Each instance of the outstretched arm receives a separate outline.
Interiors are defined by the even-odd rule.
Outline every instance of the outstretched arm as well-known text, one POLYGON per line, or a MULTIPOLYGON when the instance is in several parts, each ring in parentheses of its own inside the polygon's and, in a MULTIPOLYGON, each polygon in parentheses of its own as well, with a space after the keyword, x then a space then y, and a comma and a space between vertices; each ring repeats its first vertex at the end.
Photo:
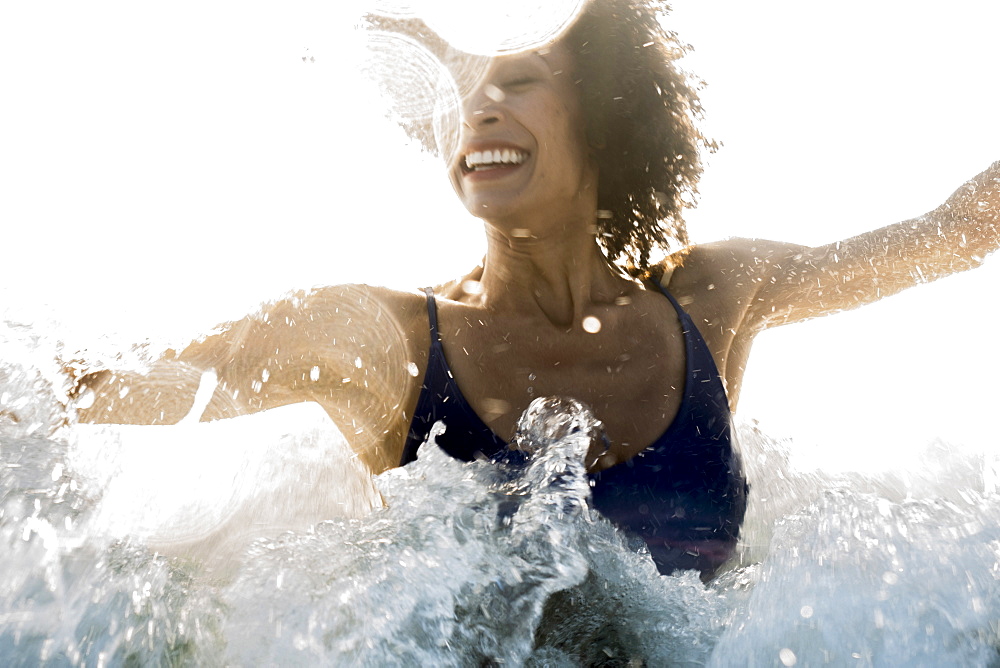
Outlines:
POLYGON ((987 255, 1000 247, 1000 165, 998 161, 959 188, 945 203, 925 215, 834 243, 813 248, 765 242, 746 241, 747 273, 756 285, 746 315, 746 322, 755 330, 803 320, 864 305, 912 286, 980 266, 987 255))
POLYGON ((298 294, 265 306, 258 313, 217 328, 216 332, 178 352, 168 351, 146 373, 104 372, 85 377, 83 384, 92 395, 92 405, 79 411, 81 421, 109 423, 174 424, 182 418, 208 420, 239 415, 304 401, 320 403, 368 466, 378 471, 398 463, 406 428, 404 411, 416 382, 415 365, 424 366, 419 337, 411 333, 427 330, 421 297, 364 286, 338 286, 298 294))
POLYGON ((182 419, 207 420, 249 413, 282 405, 287 389, 283 383, 266 383, 269 366, 286 366, 291 358, 297 357, 303 344, 301 332, 275 328, 270 317, 273 310, 283 317, 295 297, 264 306, 260 311, 240 320, 218 326, 213 333, 192 343, 181 351, 167 350, 146 369, 126 369, 104 370, 84 376, 81 382, 82 401, 78 413, 82 422, 133 424, 174 424, 182 419))

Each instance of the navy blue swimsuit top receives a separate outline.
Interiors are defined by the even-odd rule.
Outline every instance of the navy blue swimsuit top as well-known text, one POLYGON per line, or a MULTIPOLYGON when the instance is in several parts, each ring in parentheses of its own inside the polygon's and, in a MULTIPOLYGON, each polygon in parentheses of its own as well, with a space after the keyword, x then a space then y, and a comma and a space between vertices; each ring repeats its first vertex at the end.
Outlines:
MULTIPOLYGON (((748 489, 733 442, 730 411, 722 380, 708 347, 688 314, 667 291, 659 287, 678 313, 685 341, 686 371, 684 393, 677 415, 667 429, 652 445, 633 457, 610 468, 591 474, 593 506, 621 529, 644 540, 661 574, 693 568, 709 578, 733 553, 746 507, 748 489)), ((426 373, 400 464, 412 462, 434 423, 443 420, 447 430, 436 439, 439 446, 452 456, 467 462, 479 456, 493 458, 505 452, 508 443, 493 432, 472 409, 461 392, 448 365, 438 331, 436 303, 431 289, 426 289, 431 343, 426 373)))

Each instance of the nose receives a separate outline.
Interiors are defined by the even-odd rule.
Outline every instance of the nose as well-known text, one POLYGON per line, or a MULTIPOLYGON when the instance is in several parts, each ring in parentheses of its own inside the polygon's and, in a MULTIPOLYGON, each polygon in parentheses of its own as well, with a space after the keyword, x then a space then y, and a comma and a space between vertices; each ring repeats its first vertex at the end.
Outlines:
POLYGON ((487 83, 479 88, 469 99, 465 107, 463 115, 463 124, 470 129, 475 130, 501 122, 505 119, 503 104, 505 95, 501 89, 492 83, 487 83))

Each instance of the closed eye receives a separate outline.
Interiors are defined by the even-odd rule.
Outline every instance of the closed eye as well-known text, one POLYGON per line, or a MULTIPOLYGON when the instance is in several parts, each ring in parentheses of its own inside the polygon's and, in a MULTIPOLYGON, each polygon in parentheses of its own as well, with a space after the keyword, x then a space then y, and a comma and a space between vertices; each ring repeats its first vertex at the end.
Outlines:
POLYGON ((524 86, 535 82, 536 79, 528 77, 521 77, 523 78, 518 78, 508 81, 503 84, 505 88, 515 88, 524 86))

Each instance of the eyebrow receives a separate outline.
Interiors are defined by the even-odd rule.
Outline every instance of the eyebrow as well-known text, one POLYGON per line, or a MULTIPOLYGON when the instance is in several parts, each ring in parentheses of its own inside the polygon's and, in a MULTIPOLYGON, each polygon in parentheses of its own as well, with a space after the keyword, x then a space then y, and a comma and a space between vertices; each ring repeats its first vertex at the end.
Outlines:
POLYGON ((539 54, 533 52, 530 57, 525 57, 515 61, 510 60, 498 62, 495 67, 505 70, 509 68, 514 68, 526 66, 531 67, 545 67, 546 71, 552 72, 552 66, 539 54))

